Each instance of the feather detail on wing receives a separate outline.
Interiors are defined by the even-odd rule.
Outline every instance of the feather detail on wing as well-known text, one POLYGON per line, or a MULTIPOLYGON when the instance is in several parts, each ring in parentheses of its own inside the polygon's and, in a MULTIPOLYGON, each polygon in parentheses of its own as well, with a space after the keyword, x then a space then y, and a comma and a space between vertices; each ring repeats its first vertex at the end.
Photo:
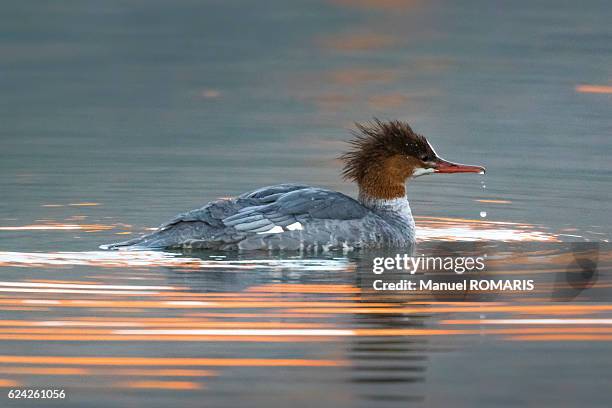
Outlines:
POLYGON ((304 186, 298 189, 282 192, 278 185, 267 189, 258 190, 257 194, 262 196, 261 205, 255 205, 242 208, 237 213, 222 220, 223 224, 242 232, 261 233, 274 233, 304 229, 303 225, 309 221, 319 219, 326 219, 345 220, 363 218, 369 211, 352 198, 340 193, 322 189, 304 186), (271 194, 264 194, 271 190, 271 194))

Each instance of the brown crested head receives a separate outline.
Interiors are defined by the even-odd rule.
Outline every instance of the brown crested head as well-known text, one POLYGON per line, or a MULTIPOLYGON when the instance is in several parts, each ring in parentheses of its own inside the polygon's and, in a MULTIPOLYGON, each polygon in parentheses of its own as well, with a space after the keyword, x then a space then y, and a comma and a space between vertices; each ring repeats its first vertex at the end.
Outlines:
POLYGON ((376 119, 363 124, 355 123, 356 129, 352 132, 355 138, 350 141, 351 149, 340 157, 344 164, 342 175, 345 179, 357 182, 360 188, 360 193, 377 199, 390 199, 405 196, 405 184, 407 179, 411 177, 431 173, 484 172, 484 167, 462 165, 445 161, 438 156, 425 137, 413 131, 407 123, 399 121, 391 121, 385 122, 376 119))

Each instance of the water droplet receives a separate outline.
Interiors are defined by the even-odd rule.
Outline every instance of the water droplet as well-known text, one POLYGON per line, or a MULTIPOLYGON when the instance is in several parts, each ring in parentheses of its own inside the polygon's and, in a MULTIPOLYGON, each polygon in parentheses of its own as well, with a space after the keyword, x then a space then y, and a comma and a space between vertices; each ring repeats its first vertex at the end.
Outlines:
POLYGON ((487 212, 485 211, 481 211, 480 213, 480 217, 485 218, 487 216, 487 212))

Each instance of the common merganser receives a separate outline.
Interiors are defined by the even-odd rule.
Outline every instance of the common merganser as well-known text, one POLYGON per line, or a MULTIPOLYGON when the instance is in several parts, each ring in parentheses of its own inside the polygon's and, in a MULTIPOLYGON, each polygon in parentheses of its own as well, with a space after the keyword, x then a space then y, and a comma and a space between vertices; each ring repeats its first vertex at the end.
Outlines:
POLYGON ((293 250, 317 251, 322 250, 394 247, 410 247, 415 241, 415 225, 407 197, 405 185, 410 178, 433 173, 485 173, 485 167, 458 164, 444 160, 438 156, 425 137, 414 132, 407 123, 398 121, 383 122, 375 118, 373 122, 356 125, 350 151, 339 157, 344 161, 343 177, 359 185, 358 201, 340 192, 298 184, 283 184, 265 187, 241 195, 236 198, 213 201, 201 208, 180 214, 151 233, 128 241, 101 246, 102 249, 139 249, 192 248, 222 250, 293 250))

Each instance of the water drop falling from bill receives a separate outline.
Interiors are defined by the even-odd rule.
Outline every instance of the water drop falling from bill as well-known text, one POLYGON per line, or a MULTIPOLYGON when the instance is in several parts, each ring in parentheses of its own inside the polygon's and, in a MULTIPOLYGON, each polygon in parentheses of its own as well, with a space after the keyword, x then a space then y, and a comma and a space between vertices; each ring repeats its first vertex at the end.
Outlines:
MULTIPOLYGON (((480 217, 482 218, 486 218, 487 214, 487 212, 485 211, 480 211, 480 217)), ((480 180, 482 189, 486 189, 486 185, 484 181, 485 180, 480 180)), ((480 173, 483 174, 485 173, 480 173)))

